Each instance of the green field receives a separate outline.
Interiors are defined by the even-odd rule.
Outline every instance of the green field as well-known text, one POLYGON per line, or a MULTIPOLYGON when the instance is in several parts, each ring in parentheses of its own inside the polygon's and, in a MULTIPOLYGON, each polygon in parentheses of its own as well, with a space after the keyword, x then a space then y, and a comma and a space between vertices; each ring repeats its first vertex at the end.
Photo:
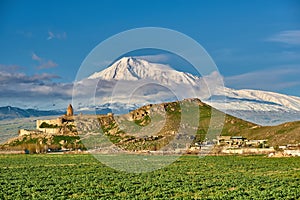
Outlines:
POLYGON ((154 198, 159 199, 273 199, 300 199, 300 158, 268 158, 260 156, 224 156, 199 158, 198 156, 186 156, 182 157, 172 164, 162 169, 147 173, 138 174, 121 172, 110 168, 102 164, 91 155, 48 155, 0 155, 0 199, 150 199, 154 198))

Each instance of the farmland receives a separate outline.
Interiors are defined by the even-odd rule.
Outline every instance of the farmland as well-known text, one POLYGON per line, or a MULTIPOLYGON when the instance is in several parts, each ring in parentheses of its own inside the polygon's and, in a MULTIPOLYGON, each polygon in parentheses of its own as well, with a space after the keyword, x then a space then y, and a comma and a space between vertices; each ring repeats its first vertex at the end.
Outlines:
POLYGON ((139 174, 129 173, 117 171, 102 164, 91 155, 0 155, 0 199, 122 199, 146 199, 153 198, 168 199, 172 198, 187 199, 300 199, 300 158, 268 158, 260 156, 224 156, 199 158, 198 156, 183 156, 173 163, 164 168, 152 172, 139 174))

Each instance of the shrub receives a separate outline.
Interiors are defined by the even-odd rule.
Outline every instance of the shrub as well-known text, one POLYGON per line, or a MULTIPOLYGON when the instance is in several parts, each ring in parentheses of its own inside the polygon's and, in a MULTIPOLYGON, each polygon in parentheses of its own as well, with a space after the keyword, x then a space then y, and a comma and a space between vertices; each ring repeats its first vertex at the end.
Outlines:
POLYGON ((38 127, 43 128, 58 128, 58 125, 57 124, 53 125, 55 124, 49 124, 45 122, 44 122, 38 127))

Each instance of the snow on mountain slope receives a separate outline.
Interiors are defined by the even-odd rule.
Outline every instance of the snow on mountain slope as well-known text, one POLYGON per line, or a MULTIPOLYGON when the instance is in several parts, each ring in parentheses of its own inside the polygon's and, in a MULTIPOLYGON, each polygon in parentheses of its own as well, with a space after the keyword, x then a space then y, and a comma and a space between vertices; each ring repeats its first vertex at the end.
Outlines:
POLYGON ((227 109, 238 110, 244 110, 267 111, 300 111, 300 97, 290 96, 273 92, 247 89, 237 90, 228 88, 224 88, 224 90, 217 91, 214 95, 216 96, 210 98, 212 103, 211 104, 220 109, 224 103, 223 101, 218 101, 218 96, 222 96, 226 97, 226 105, 227 109))
POLYGON ((121 80, 134 81, 142 79, 148 79, 157 81, 163 84, 170 85, 175 83, 178 84, 187 84, 191 85, 196 86, 199 78, 188 73, 180 72, 173 69, 167 65, 155 63, 151 63, 145 60, 128 57, 124 57, 119 60, 103 71, 97 72, 88 77, 88 79, 116 80, 121 80))
POLYGON ((227 98, 239 98, 240 100, 251 99, 255 100, 259 103, 263 103, 268 104, 266 103, 271 103, 270 105, 278 106, 291 109, 291 110, 300 111, 300 99, 299 97, 291 96, 286 95, 273 92, 266 91, 254 90, 242 89, 244 90, 234 90, 236 91, 226 93, 227 98))
POLYGON ((205 102, 212 106, 229 114, 245 120, 253 122, 262 125, 276 125, 287 122, 300 120, 300 98, 272 92, 256 90, 247 90, 249 89, 236 90, 228 88, 225 88, 225 90, 221 92, 219 90, 218 94, 222 97, 226 97, 226 102, 219 100, 219 95, 213 96, 205 102))

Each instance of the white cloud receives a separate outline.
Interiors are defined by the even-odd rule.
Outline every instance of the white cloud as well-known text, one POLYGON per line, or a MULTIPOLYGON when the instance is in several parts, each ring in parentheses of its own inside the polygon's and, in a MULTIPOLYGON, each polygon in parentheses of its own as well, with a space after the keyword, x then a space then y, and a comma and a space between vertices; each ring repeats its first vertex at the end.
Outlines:
POLYGON ((44 69, 53 68, 57 66, 58 66, 58 64, 51 60, 46 60, 37 55, 38 54, 32 53, 32 60, 37 61, 39 65, 38 64, 37 69, 44 69))
POLYGON ((267 41, 269 41, 283 43, 291 45, 300 45, 300 30, 289 30, 285 31, 282 31, 274 35, 267 39, 267 41))
POLYGON ((246 73, 229 77, 225 77, 225 82, 227 86, 237 89, 243 89, 247 88, 263 90, 269 90, 276 91, 287 88, 300 85, 300 81, 298 78, 300 75, 300 69, 298 65, 287 65, 282 67, 263 70, 246 73))
POLYGON ((0 72, 8 72, 12 73, 18 71, 23 68, 24 67, 22 67, 18 65, 6 65, 0 64, 0 72))
POLYGON ((48 31, 48 35, 47 40, 58 39, 62 40, 60 39, 66 39, 67 37, 67 36, 66 32, 59 33, 55 33, 52 31, 48 31))
POLYGON ((51 81, 54 79, 60 78, 58 75, 45 73, 41 74, 37 74, 30 76, 27 75, 23 73, 15 73, 0 71, 0 82, 2 85, 21 84, 34 83, 42 85, 42 83, 46 82, 51 81))
POLYGON ((0 106, 11 105, 17 106, 25 104, 31 107, 34 105, 48 109, 50 108, 49 105, 51 105, 55 102, 65 102, 71 99, 72 95, 73 83, 57 83, 53 80, 61 78, 58 75, 45 73, 32 75, 27 75, 23 73, 13 72, 6 72, 0 70, 0 106))
POLYGON ((47 60, 49 61, 43 62, 36 68, 40 69, 44 69, 53 68, 59 65, 56 64, 58 63, 56 63, 51 60, 47 60))
POLYGON ((32 53, 32 60, 39 61, 43 61, 41 60, 43 59, 34 53, 32 53))
POLYGON ((54 32, 48 31, 48 36, 47 40, 50 40, 56 37, 55 36, 53 33, 54 32))

